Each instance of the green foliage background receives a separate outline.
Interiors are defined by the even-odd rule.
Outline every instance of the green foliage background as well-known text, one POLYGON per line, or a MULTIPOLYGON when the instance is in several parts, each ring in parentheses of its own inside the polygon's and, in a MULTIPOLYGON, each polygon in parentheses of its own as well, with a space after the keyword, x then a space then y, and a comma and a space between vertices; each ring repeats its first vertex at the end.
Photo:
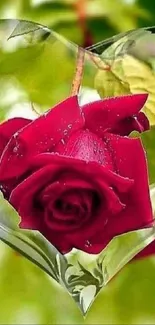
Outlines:
MULTIPOLYGON (((144 260, 135 261, 126 266, 102 291, 98 296, 85 320, 72 299, 64 290, 42 271, 23 257, 0 241, 0 324, 155 324, 155 257, 150 257, 144 260)), ((65 77, 71 81, 74 69, 74 60, 73 56, 71 66, 66 62, 60 66, 64 82, 62 86, 54 67, 63 61, 63 47, 61 53, 55 47, 55 62, 52 55, 50 60, 50 48, 46 47, 41 58, 36 62, 37 54, 40 48, 32 48, 29 62, 26 53, 23 48, 17 53, 8 52, 4 55, 0 52, 0 100, 3 93, 8 90, 7 77, 15 75, 29 95, 28 100, 39 106, 43 110, 65 97, 69 90, 65 84, 65 77), (31 62, 33 56, 35 61, 31 62)), ((87 9, 87 22, 95 43, 120 32, 131 29, 155 24, 155 3, 150 0, 127 1, 123 0, 90 0, 87 9)), ((20 18, 35 21, 48 26, 78 44, 82 44, 83 38, 82 31, 78 23, 77 14, 74 8, 74 0, 48 1, 14 0, 0 0, 0 18, 20 18)), ((143 137, 149 158, 149 168, 151 181, 155 182, 155 173, 154 130, 143 137)), ((0 102, 0 120, 6 118, 11 106, 8 91, 6 100, 0 102)), ((85 85, 91 86, 89 72, 85 78, 85 85)), ((21 102, 25 100, 24 94, 20 101, 21 102)), ((95 74, 92 68, 90 74, 95 74)))

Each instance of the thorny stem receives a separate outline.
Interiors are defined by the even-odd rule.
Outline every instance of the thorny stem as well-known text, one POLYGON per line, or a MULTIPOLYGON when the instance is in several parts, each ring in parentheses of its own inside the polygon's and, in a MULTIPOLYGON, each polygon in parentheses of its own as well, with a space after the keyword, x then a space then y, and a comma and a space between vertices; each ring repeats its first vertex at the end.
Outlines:
POLYGON ((74 96, 78 94, 79 92, 80 87, 81 85, 83 74, 84 61, 85 57, 85 53, 84 49, 83 49, 80 47, 78 47, 77 61, 75 75, 73 80, 71 92, 71 96, 74 96))

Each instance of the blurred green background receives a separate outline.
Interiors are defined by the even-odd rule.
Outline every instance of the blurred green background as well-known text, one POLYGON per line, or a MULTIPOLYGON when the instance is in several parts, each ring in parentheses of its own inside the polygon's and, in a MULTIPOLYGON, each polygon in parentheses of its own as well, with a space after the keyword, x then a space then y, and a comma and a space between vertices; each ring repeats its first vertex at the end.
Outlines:
MULTIPOLYGON (((30 262, 0 241, 0 324, 155 324, 155 257, 149 257, 145 259, 133 262, 128 265, 104 288, 95 301, 85 320, 70 296, 57 284, 53 281, 42 271, 30 262)), ((98 42, 120 32, 135 28, 147 26, 155 25, 155 2, 152 0, 87 0, 85 9, 86 17, 86 27, 89 36, 88 41, 98 42)), ((77 11, 76 0, 47 1, 37 0, 0 0, 0 18, 20 18, 34 21, 45 25, 78 44, 83 45, 85 42, 85 35, 83 27, 79 20, 79 14, 77 11)), ((46 91, 39 94, 35 91, 29 91, 30 100, 40 105, 47 107, 52 104, 51 95, 48 96, 49 90, 52 86, 53 78, 50 85, 48 81, 46 91)), ((25 79, 19 78, 26 89, 41 88, 45 80, 40 81, 43 77, 38 65, 37 73, 41 76, 37 80, 39 84, 35 84, 36 78, 32 83, 31 75, 25 79)), ((6 92, 7 98, 3 104, 1 101, 1 119, 5 118, 11 106, 9 99, 10 94, 6 92)), ((10 72, 10 67, 4 71, 3 66, 8 57, 2 57, 0 64, 0 75, 4 74, 5 78, 10 72)), ((10 63, 14 62, 14 69, 12 68, 11 73, 17 72, 18 65, 21 73, 22 66, 15 56, 10 63)), ((61 98, 59 92, 55 90, 53 103, 61 98)), ((7 89, 3 89, 3 83, 1 83, 0 95, 7 89)), ((152 167, 152 174, 154 175, 153 169, 155 164, 153 160, 152 167)), ((17 104, 11 96, 11 101, 17 104)), ((17 105, 16 111, 20 109, 17 105)), ((50 71, 48 77, 50 78, 50 71)))

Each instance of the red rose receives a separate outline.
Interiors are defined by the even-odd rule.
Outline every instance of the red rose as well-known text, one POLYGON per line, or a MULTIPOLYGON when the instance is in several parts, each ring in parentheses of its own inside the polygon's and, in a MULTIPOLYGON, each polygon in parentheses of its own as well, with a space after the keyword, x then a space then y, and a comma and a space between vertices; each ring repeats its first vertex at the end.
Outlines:
POLYGON ((149 193, 146 157, 140 140, 127 137, 131 131, 136 130, 141 132, 149 128, 148 120, 143 113, 139 112, 147 98, 147 94, 139 94, 101 100, 79 107, 77 96, 69 98, 33 121, 21 118, 14 118, 0 125, 0 184, 4 196, 18 212, 21 218, 20 228, 39 230, 61 253, 69 252, 73 248, 77 248, 90 253, 99 253, 115 235, 145 227, 152 223, 152 212, 149 193))

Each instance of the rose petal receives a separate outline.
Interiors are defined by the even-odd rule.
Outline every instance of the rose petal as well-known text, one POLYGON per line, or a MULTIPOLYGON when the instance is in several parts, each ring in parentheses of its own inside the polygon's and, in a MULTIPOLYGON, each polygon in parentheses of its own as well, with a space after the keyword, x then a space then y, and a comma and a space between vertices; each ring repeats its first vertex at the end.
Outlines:
POLYGON ((114 133, 116 132, 121 135, 128 135, 131 131, 136 130, 140 132, 149 128, 149 124, 147 118, 144 114, 139 116, 139 111, 141 110, 145 103, 147 99, 148 95, 146 94, 137 94, 135 95, 130 95, 105 99, 87 104, 82 107, 84 114, 86 122, 86 128, 97 134, 102 137, 105 130, 114 133))
POLYGON ((119 134, 123 136, 128 135, 134 130, 140 133, 141 133, 149 129, 150 127, 149 122, 147 118, 143 112, 140 112, 135 116, 124 119, 117 123, 115 127, 111 130, 109 131, 112 133, 119 134))
POLYGON ((20 118, 14 118, 10 119, 7 121, 0 124, 0 157, 5 147, 13 135, 15 133, 24 127, 32 121, 32 120, 24 118, 20 118))
POLYGON ((76 178, 81 176, 81 175, 77 173, 76 177, 70 172, 66 173, 66 171, 63 176, 60 172, 59 177, 58 175, 59 181, 53 183, 47 186, 43 191, 42 200, 45 205, 49 200, 49 196, 50 198, 50 200, 54 200, 64 192, 72 189, 79 189, 83 190, 85 189, 90 190, 94 190, 94 187, 87 181, 83 179, 80 179, 76 178))
POLYGON ((64 141, 70 137, 72 133, 81 128, 84 124, 84 120, 78 104, 77 96, 71 97, 64 101, 60 103, 50 110, 45 114, 36 119, 26 127, 17 134, 16 137, 12 137, 3 154, 1 159, 0 170, 0 181, 8 179, 14 177, 18 177, 27 170, 29 165, 29 161, 33 155, 44 152, 53 151, 56 145, 63 140, 64 141), (17 151, 18 150, 14 151, 15 148, 18 148, 19 155, 17 155, 17 151))
POLYGON ((116 162, 119 174, 124 177, 128 176, 129 178, 134 179, 134 183, 130 191, 126 197, 124 195, 124 202, 126 205, 126 209, 118 216, 117 220, 114 218, 109 219, 109 222, 106 229, 107 235, 111 238, 116 235, 129 231, 139 229, 144 227, 149 226, 153 223, 153 216, 150 197, 149 190, 148 177, 147 164, 145 155, 143 147, 141 141, 138 139, 131 139, 127 138, 119 137, 119 146, 118 143, 118 136, 114 135, 109 135, 108 138, 110 144, 113 149, 114 158, 116 162))
POLYGON ((149 130, 150 126, 149 124, 149 120, 147 119, 145 114, 143 112, 139 112, 139 114, 137 116, 137 122, 139 123, 139 127, 141 127, 141 132, 146 131, 144 130, 149 130))
MULTIPOLYGON (((113 216, 107 212, 104 211, 103 217, 109 216, 107 225, 101 225, 104 219, 100 218, 94 223, 87 225, 86 229, 83 227, 82 231, 67 235, 67 239, 71 247, 76 247, 82 250, 84 250, 90 253, 99 253, 109 242, 114 236, 133 230, 143 228, 152 224, 153 218, 149 193, 148 180, 147 167, 145 155, 141 141, 138 139, 123 138, 115 135, 106 135, 110 147, 113 148, 113 158, 115 161, 119 174, 124 177, 129 177, 135 181, 127 195, 122 191, 121 197, 126 206, 126 208, 120 213, 113 216), (86 239, 86 235, 89 245, 85 245, 86 239)), ((91 170, 92 180, 96 179, 97 175, 100 175, 100 179, 104 179, 108 185, 107 175, 109 172, 105 171, 104 176, 102 176, 101 170, 96 171, 96 166, 92 163, 87 165, 91 170), (93 168, 90 167, 92 164, 93 168)), ((111 173, 111 183, 117 187, 118 183, 117 176, 113 173, 111 173)), ((78 169, 83 171, 86 174, 84 163, 82 167, 82 162, 78 162, 78 169)), ((48 161, 48 157, 43 157, 44 163, 48 161)), ((121 191, 121 182, 119 188, 121 191)))
POLYGON ((108 151, 106 142, 103 142, 101 138, 91 132, 87 130, 81 130, 76 132, 75 132, 69 139, 64 148, 57 148, 57 152, 62 155, 75 158, 89 162, 93 161, 105 166, 106 165, 108 169, 113 170, 113 164, 112 159, 109 152, 108 151))
MULTIPOLYGON (((31 165, 37 167, 37 171, 35 172, 13 190, 10 199, 10 203, 15 207, 25 224, 25 220, 35 220, 36 218, 42 220, 38 230, 50 241, 55 245, 57 244, 53 240, 53 231, 55 235, 55 230, 49 230, 43 223, 42 225, 44 211, 39 212, 40 207, 35 203, 37 195, 42 188, 55 181, 55 177, 60 175, 60 180, 63 172, 67 171, 67 173, 71 172, 71 179, 74 172, 76 176, 80 174, 80 179, 88 179, 96 192, 100 194, 103 199, 106 198, 110 202, 111 206, 107 207, 103 212, 96 216, 78 230, 68 233, 66 230, 64 234, 61 233, 61 243, 58 244, 58 239, 57 241, 58 249, 62 248, 64 250, 62 243, 65 239, 68 243, 68 247, 75 247, 80 248, 86 251, 89 251, 85 244, 87 237, 92 237, 96 234, 100 233, 99 244, 100 245, 104 246, 107 241, 107 236, 104 227, 110 212, 110 218, 113 213, 120 213, 123 207, 115 192, 111 187, 115 185, 116 189, 120 179, 119 187, 122 182, 124 188, 123 193, 125 189, 125 181, 126 183, 126 190, 133 186, 133 182, 126 178, 121 177, 111 172, 105 167, 93 162, 87 163, 81 160, 52 154, 41 154, 34 158, 31 165), (43 168, 40 167, 43 163, 43 168)), ((92 252, 97 249, 94 245, 92 248, 92 252)), ((58 229, 61 230, 61 224, 58 229)), ((117 215, 113 216, 118 220, 117 219, 117 215)), ((20 225, 23 226, 23 221, 20 225)), ((84 185, 82 180, 82 186, 84 185)))
MULTIPOLYGON (((35 156, 31 162, 30 167, 32 171, 39 170, 37 169, 42 168, 47 165, 51 165, 51 164, 56 167, 59 167, 61 172, 61 178, 65 169, 65 173, 69 172, 65 168, 65 166, 71 166, 72 168, 68 170, 74 172, 78 175, 77 173, 84 173, 82 172, 88 169, 91 168, 92 177, 91 178, 91 183, 94 183, 94 181, 99 175, 103 175, 103 178, 107 185, 111 187, 115 186, 115 187, 120 193, 127 192, 133 184, 134 183, 133 179, 129 179, 127 176, 123 177, 122 176, 111 171, 105 166, 99 164, 95 162, 89 162, 82 160, 77 159, 72 157, 68 157, 55 154, 50 154, 44 153, 46 154, 42 154, 35 156)), ((88 176, 88 180, 90 183, 90 179, 88 176)))

